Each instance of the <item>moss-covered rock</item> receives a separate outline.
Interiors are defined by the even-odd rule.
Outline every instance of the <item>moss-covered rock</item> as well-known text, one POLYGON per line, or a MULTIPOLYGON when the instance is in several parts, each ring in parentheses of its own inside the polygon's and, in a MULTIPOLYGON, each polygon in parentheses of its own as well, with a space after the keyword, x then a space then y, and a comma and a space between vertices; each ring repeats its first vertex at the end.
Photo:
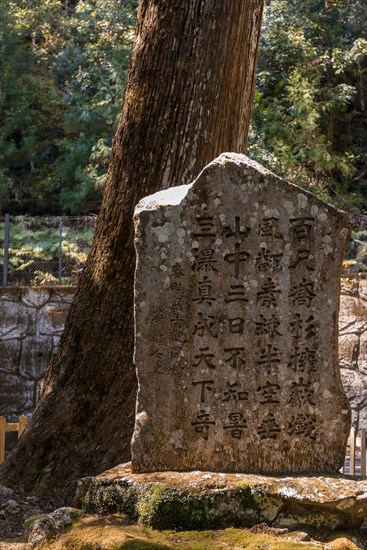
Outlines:
POLYGON ((233 527, 247 527, 264 522, 269 525, 294 529, 310 528, 323 529, 342 529, 359 528, 367 515, 367 479, 343 476, 325 477, 317 476, 277 477, 192 471, 188 472, 159 472, 147 474, 132 474, 128 463, 117 467, 85 482, 85 491, 82 484, 78 491, 78 502, 86 511, 101 514, 120 512, 143 524, 156 529, 194 530, 233 527))
POLYGON ((260 524, 251 529, 236 529, 196 531, 159 531, 134 523, 125 515, 117 514, 109 516, 98 517, 94 516, 85 516, 75 521, 68 530, 58 535, 57 539, 53 541, 48 540, 34 547, 39 550, 214 550, 276 550, 359 550, 366 547, 362 540, 357 541, 352 533, 339 533, 333 536, 329 533, 312 539, 305 532, 292 532, 285 529, 274 529, 264 524, 260 524))
POLYGON ((182 489, 153 485, 148 491, 143 493, 138 503, 138 517, 143 524, 159 529, 191 530, 221 528, 229 525, 240 526, 252 524, 251 520, 246 522, 245 513, 241 513, 244 497, 242 490, 224 492, 215 489, 208 493, 200 494, 191 493, 182 489))
POLYGON ((64 507, 56 510, 53 512, 37 519, 37 517, 27 525, 27 520, 24 528, 28 531, 28 540, 32 548, 43 547, 44 544, 48 544, 60 534, 65 529, 71 526, 75 520, 81 517, 82 513, 80 510, 68 507, 64 507))

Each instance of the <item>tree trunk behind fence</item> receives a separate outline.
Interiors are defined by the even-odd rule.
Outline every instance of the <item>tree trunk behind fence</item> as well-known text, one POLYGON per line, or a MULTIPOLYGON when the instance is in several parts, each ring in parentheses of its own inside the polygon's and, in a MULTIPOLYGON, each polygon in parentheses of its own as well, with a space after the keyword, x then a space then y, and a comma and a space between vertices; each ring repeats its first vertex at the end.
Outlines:
POLYGON ((26 489, 36 489, 46 494, 65 494, 66 489, 75 478, 97 473, 129 459, 134 417, 137 384, 133 362, 133 295, 134 257, 132 217, 134 206, 144 196, 165 188, 190 182, 208 162, 224 151, 245 151, 252 106, 257 49, 262 10, 262 0, 233 1, 199 0, 162 2, 143 0, 140 4, 136 34, 120 123, 115 138, 110 168, 93 247, 70 311, 59 349, 49 366, 40 401, 29 427, 16 450, 7 462, 1 478, 9 483, 20 482, 26 489))

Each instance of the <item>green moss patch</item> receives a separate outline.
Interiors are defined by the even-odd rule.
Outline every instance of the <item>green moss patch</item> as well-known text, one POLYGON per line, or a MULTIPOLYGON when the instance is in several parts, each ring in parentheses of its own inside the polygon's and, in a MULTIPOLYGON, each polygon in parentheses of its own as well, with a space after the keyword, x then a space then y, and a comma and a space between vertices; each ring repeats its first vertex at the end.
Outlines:
POLYGON ((23 531, 25 531, 30 527, 37 521, 46 517, 46 514, 38 514, 40 515, 36 515, 28 517, 25 521, 23 525, 23 531))
POLYGON ((229 526, 242 527, 253 524, 253 517, 249 516, 247 509, 251 508, 256 517, 256 506, 249 487, 240 487, 231 491, 212 491, 206 494, 197 494, 170 487, 154 485, 140 497, 137 509, 137 516, 142 523, 156 529, 162 530, 166 529, 183 530, 199 530, 224 528, 229 526))
POLYGON ((278 536, 270 532, 266 533, 254 533, 246 529, 231 529, 211 531, 159 531, 140 525, 134 524, 125 515, 114 515, 105 517, 87 516, 77 521, 68 531, 64 533, 53 543, 48 542, 44 549, 57 550, 213 550, 213 548, 220 550, 295 550, 301 547, 305 550, 321 550, 323 547, 321 543, 315 541, 307 542, 300 542, 297 536, 292 541, 292 534, 288 533, 278 536))

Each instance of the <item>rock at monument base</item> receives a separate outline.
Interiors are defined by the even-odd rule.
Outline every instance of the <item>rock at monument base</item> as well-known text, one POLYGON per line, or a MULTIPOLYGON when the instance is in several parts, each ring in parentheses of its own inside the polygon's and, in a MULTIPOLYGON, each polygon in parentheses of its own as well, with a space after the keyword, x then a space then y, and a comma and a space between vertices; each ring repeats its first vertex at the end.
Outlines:
POLYGON ((56 537, 64 530, 72 525, 72 523, 82 515, 81 511, 68 507, 60 508, 48 514, 46 514, 40 517, 28 518, 26 525, 28 524, 26 531, 28 542, 31 546, 31 548, 47 548, 56 537))
POLYGON ((324 203, 308 192, 277 177, 243 155, 225 153, 209 164, 192 184, 170 189, 143 199, 137 207, 135 216, 137 261, 135 285, 135 359, 139 383, 136 424, 132 445, 132 467, 134 472, 192 469, 270 474, 291 473, 336 473, 342 465, 350 426, 350 409, 340 380, 337 333, 341 265, 350 226, 342 212, 324 203))
POLYGON ((311 476, 277 477, 192 471, 188 472, 158 472, 147 474, 133 474, 129 463, 116 467, 96 477, 81 480, 75 504, 92 513, 103 514, 121 512, 143 524, 158 529, 194 530, 211 529, 221 529, 229 527, 250 527, 256 524, 264 523, 274 527, 294 529, 339 529, 364 528, 364 522, 367 515, 367 478, 349 478, 345 476, 321 477, 311 476))

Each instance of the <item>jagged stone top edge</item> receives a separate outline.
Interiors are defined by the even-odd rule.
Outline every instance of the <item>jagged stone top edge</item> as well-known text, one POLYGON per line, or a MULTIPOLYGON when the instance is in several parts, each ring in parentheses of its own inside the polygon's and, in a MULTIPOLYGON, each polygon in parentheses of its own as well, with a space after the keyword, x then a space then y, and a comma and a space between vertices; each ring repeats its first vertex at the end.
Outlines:
POLYGON ((325 207, 336 216, 343 219, 344 223, 352 226, 353 222, 349 218, 348 214, 342 210, 321 200, 312 193, 287 180, 278 176, 260 164, 241 153, 229 152, 224 152, 206 165, 192 183, 168 188, 147 196, 140 200, 136 206, 134 212, 134 217, 137 217, 141 212, 155 210, 158 208, 169 206, 178 206, 186 198, 189 191, 202 176, 209 171, 220 165, 230 164, 249 168, 264 176, 271 177, 281 182, 285 182, 290 186, 300 190, 304 194, 325 207))
POLYGON ((226 162, 230 161, 237 164, 256 164, 243 154, 233 153, 223 153, 218 157, 216 158, 203 168, 203 169, 192 183, 168 188, 147 196, 140 200, 136 207, 135 206, 134 216, 136 216, 141 212, 147 210, 154 210, 159 207, 179 205, 197 180, 201 177, 202 173, 212 167, 219 164, 226 164, 226 162))
POLYGON ((172 206, 179 205, 186 196, 189 190, 193 185, 193 183, 184 185, 178 186, 159 191, 151 195, 147 196, 140 200, 136 207, 135 206, 134 216, 138 215, 141 212, 147 210, 154 210, 157 208, 165 206, 172 206))

